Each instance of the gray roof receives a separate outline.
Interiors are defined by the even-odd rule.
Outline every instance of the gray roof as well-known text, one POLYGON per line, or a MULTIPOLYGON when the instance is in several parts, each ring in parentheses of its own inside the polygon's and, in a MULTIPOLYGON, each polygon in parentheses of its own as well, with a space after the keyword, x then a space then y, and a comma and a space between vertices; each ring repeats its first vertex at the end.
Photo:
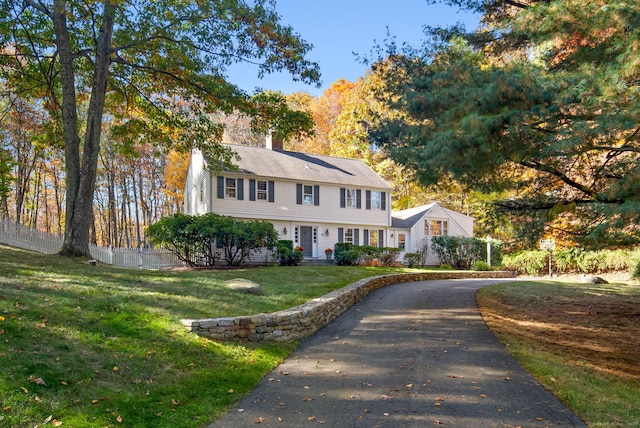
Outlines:
POLYGON ((436 204, 435 202, 429 204, 414 208, 412 208, 395 212, 392 213, 392 227, 397 228, 409 229, 415 225, 419 220, 423 218, 425 214, 433 208, 436 204))
POLYGON ((242 173, 262 177, 268 177, 310 182, 363 187, 386 190, 391 190, 392 186, 383 179, 361 160, 287 151, 278 151, 265 148, 235 145, 227 145, 240 156, 240 161, 234 161, 242 173))

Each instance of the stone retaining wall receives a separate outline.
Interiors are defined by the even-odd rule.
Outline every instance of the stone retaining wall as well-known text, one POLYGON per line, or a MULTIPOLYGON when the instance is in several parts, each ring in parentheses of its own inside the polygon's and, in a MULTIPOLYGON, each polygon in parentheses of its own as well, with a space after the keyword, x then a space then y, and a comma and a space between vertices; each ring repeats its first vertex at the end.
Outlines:
POLYGON ((204 337, 221 340, 261 342, 259 341, 290 341, 302 339, 312 334, 330 322, 360 300, 369 293, 374 290, 387 285, 406 282, 430 280, 475 278, 510 278, 515 277, 515 272, 444 272, 434 272, 395 274, 366 278, 359 281, 293 308, 273 313, 225 318, 203 319, 186 319, 180 320, 190 331, 204 337))

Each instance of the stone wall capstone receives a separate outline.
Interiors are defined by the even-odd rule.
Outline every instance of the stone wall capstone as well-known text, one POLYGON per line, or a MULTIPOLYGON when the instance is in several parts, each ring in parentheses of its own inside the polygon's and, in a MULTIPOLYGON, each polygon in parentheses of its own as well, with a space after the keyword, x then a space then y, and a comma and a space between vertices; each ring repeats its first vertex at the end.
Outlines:
POLYGON ((260 341, 274 341, 279 342, 299 340, 312 334, 333 320, 372 291, 387 285, 407 282, 433 280, 475 278, 515 278, 515 272, 496 271, 480 272, 443 271, 441 272, 428 272, 384 275, 366 278, 290 309, 272 313, 247 316, 200 319, 181 319, 182 324, 190 331, 200 336, 218 340, 262 342, 260 341))

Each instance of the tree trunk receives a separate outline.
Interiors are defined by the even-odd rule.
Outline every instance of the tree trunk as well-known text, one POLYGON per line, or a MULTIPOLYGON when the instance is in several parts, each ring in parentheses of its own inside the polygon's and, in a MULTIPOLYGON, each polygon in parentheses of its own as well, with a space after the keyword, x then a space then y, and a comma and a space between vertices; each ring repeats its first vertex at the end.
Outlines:
POLYGON ((67 180, 65 237, 60 254, 64 256, 83 257, 90 257, 89 246, 89 233, 92 220, 93 200, 101 133, 102 120, 110 62, 110 47, 114 22, 115 6, 108 1, 104 1, 103 20, 96 42, 95 59, 91 94, 87 115, 86 131, 82 153, 82 162, 80 162, 80 138, 77 131, 78 127, 77 104, 75 85, 74 60, 66 18, 66 0, 54 0, 54 8, 52 15, 61 70, 62 92, 62 112, 67 180))

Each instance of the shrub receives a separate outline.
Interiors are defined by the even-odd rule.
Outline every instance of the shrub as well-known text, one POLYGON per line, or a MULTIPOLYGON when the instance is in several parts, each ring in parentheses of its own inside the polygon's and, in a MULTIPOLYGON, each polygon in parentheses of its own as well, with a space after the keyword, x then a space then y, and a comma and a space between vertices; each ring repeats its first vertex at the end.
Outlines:
POLYGON ((632 273, 632 278, 638 280, 640 280, 640 260, 636 265, 634 270, 632 273))
POLYGON ((200 216, 192 216, 181 214, 165 217, 149 227, 146 232, 152 243, 161 245, 169 250, 191 266, 202 266, 213 265, 219 258, 224 258, 228 265, 241 265, 251 253, 263 248, 271 248, 275 246, 278 235, 271 223, 263 221, 243 221, 230 217, 210 213, 200 216))
POLYGON ((399 248, 387 247, 386 248, 382 248, 379 257, 379 259, 384 266, 394 266, 399 255, 401 251, 399 248))
POLYGON ((486 253, 486 242, 480 239, 454 236, 434 236, 432 239, 432 251, 439 256, 441 264, 447 264, 459 269, 470 269, 476 261, 482 259, 483 251, 486 253))
POLYGON ((472 270, 477 271, 489 271, 493 270, 492 266, 490 266, 487 262, 480 260, 479 260, 474 263, 472 270))
POLYGON ((296 266, 302 261, 304 257, 302 247, 297 246, 293 249, 293 242, 290 240, 279 240, 277 246, 277 256, 279 259, 279 264, 282 266, 296 266))
POLYGON ((334 257, 335 263, 342 266, 346 266, 357 265, 359 260, 359 256, 357 252, 353 250, 341 250, 340 252, 336 251, 334 257))
POLYGON ((506 256, 503 258, 503 265, 509 270, 513 270, 519 273, 523 273, 529 275, 539 275, 544 273, 548 267, 548 252, 541 250, 532 250, 530 251, 525 251, 506 256))
POLYGON ((404 258, 404 260, 408 267, 412 268, 422 264, 422 255, 419 253, 405 253, 404 258))

